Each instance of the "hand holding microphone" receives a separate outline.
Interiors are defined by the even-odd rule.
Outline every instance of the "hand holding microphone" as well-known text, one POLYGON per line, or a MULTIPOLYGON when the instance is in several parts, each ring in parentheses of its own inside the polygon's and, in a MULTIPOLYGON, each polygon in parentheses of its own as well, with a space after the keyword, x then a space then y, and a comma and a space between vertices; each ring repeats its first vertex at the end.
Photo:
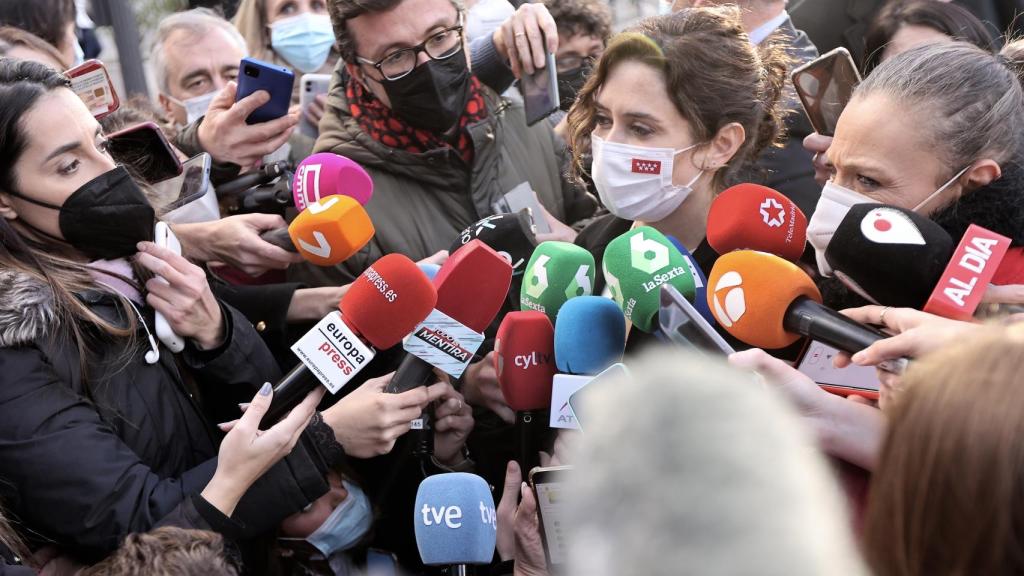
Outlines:
POLYGON ((284 227, 286 223, 280 216, 268 214, 245 214, 231 216, 208 222, 180 224, 170 226, 181 242, 185 256, 198 262, 222 263, 232 266, 251 276, 257 276, 273 269, 283 269, 302 260, 301 256, 272 244, 261 238, 259 234, 284 227))
POLYGON ((949 319, 908 308, 893 308, 872 305, 858 308, 843 310, 842 314, 857 322, 877 325, 893 335, 878 341, 850 357, 843 355, 836 356, 836 365, 841 368, 851 363, 862 366, 875 366, 883 362, 904 357, 919 358, 944 347, 979 330, 984 330, 984 325, 949 319))
POLYGON ((333 195, 310 205, 298 215, 288 227, 262 233, 261 238, 284 249, 297 252, 306 260, 318 266, 332 266, 344 261, 364 247, 374 235, 375 230, 367 212, 356 200, 347 196, 333 195))

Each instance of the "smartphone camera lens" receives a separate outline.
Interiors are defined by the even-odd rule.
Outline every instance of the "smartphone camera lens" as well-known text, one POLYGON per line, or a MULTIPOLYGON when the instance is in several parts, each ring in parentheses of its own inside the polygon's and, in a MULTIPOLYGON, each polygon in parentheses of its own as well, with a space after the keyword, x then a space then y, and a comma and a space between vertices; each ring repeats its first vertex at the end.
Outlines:
POLYGON ((259 69, 255 67, 246 66, 244 71, 245 75, 254 78, 259 78, 259 69))

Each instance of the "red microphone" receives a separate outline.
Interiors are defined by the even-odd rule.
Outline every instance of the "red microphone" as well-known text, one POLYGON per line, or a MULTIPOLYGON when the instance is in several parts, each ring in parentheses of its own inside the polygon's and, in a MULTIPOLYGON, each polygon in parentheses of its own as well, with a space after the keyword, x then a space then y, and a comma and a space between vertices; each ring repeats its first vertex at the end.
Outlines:
POLYGON ((292 350, 302 361, 276 385, 271 406, 264 418, 268 422, 276 422, 298 403, 320 382, 332 393, 336 393, 372 359, 376 349, 385 349, 394 346, 430 313, 436 303, 436 290, 424 273, 408 258, 399 254, 389 254, 379 259, 354 281, 339 303, 340 311, 333 311, 293 345, 292 350))
POLYGON ((795 203, 782 194, 770 188, 754 184, 745 183, 730 187, 714 199, 709 210, 706 233, 708 244, 720 254, 746 249, 771 253, 791 261, 797 261, 803 252, 806 240, 807 218, 795 203))
POLYGON ((317 202, 328 196, 335 195, 344 195, 354 198, 360 205, 364 205, 371 199, 373 192, 373 181, 363 167, 349 158, 332 153, 325 152, 311 155, 305 159, 297 166, 293 179, 293 195, 296 208, 301 211, 309 205, 317 202))
POLYGON ((988 286, 996 272, 1011 243, 1010 239, 973 224, 968 228, 938 283, 922 311, 945 317, 965 321, 972 318, 988 286))

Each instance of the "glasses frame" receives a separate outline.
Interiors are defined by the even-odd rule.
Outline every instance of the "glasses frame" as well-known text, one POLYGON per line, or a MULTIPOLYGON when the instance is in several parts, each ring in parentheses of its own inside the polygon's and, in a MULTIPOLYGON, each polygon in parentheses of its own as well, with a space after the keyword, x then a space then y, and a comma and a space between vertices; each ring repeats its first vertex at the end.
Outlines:
POLYGON ((464 48, 463 44, 464 40, 464 27, 461 13, 459 16, 459 23, 453 26, 446 28, 435 33, 422 42, 414 46, 398 49, 384 56, 375 62, 357 55, 356 60, 361 63, 374 67, 383 78, 390 81, 396 81, 412 73, 418 65, 414 64, 413 68, 402 74, 394 77, 390 77, 383 72, 383 63, 397 54, 405 52, 412 52, 414 56, 414 62, 417 60, 420 53, 425 53, 431 60, 440 61, 450 58, 462 52, 464 48), (446 56, 436 58, 427 51, 426 46, 429 42, 439 35, 450 32, 457 32, 459 37, 457 47, 455 50, 446 56))

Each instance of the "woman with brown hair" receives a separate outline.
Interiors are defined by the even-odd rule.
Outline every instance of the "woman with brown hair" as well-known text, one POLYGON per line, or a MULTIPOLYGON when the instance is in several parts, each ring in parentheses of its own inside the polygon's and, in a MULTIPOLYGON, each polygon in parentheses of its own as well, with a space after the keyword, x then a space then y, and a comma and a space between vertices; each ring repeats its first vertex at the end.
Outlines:
POLYGON ((890 414, 890 426, 872 486, 867 517, 865 550, 877 576, 937 576, 945 574, 1019 574, 1024 572, 1024 468, 1024 389, 1020 384, 1019 370, 1024 360, 1024 330, 1016 326, 973 338, 916 363, 904 378, 904 385, 890 414))

